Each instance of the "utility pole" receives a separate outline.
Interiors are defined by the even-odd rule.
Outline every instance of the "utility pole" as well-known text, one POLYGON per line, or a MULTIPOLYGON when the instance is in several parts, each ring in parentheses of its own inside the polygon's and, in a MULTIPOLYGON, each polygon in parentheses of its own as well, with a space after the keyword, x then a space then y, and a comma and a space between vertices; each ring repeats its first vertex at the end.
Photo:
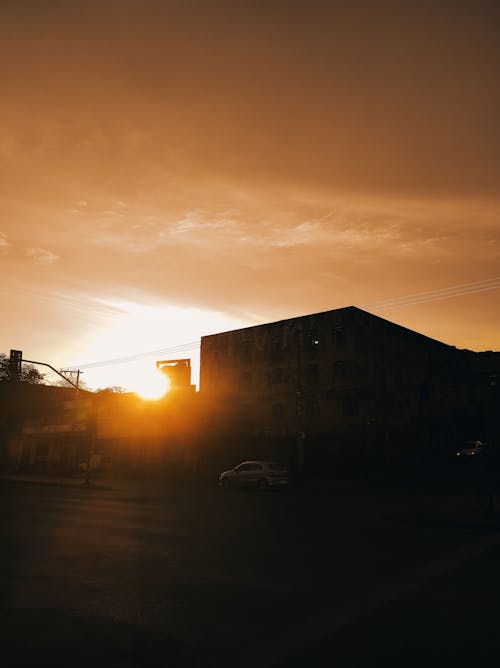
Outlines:
MULTIPOLYGON (((76 382, 74 385, 76 389, 76 424, 80 424, 80 390, 79 385, 81 370, 77 369, 61 369, 61 374, 68 374, 74 377, 76 376, 76 382)), ((89 436, 87 443, 85 478, 84 482, 85 486, 90 487, 90 470, 92 457, 93 443, 93 439, 89 436)))
POLYGON ((79 383, 81 371, 78 369, 61 369, 60 372, 60 376, 61 374, 64 378, 64 379, 69 381, 66 375, 63 374, 67 374, 71 376, 72 378, 76 376, 76 380, 74 384, 76 388, 78 394, 79 390, 79 383))
MULTIPOLYGON (((12 353, 16 352, 20 353, 20 363, 24 362, 30 364, 40 365, 45 366, 49 368, 58 375, 78 390, 78 385, 71 380, 67 377, 63 375, 63 373, 59 371, 49 364, 44 362, 33 361, 33 360, 22 359, 22 351, 11 351, 11 359, 12 357, 12 353)), ((80 373, 78 372, 78 378, 80 373)))
MULTIPOLYGON (((15 366, 15 370, 17 373, 17 380, 20 376, 21 366, 22 362, 30 364, 45 366, 49 368, 76 389, 76 407, 77 417, 78 419, 79 407, 79 383, 81 371, 79 370, 63 370, 59 371, 48 363, 24 359, 22 357, 22 351, 12 350, 10 352, 10 367, 11 371, 15 366), (64 373, 68 373, 72 375, 76 374, 76 382, 67 377, 64 373)), ((86 486, 90 486, 90 465, 92 450, 92 446, 89 438, 87 449, 87 463, 85 479, 86 486)))

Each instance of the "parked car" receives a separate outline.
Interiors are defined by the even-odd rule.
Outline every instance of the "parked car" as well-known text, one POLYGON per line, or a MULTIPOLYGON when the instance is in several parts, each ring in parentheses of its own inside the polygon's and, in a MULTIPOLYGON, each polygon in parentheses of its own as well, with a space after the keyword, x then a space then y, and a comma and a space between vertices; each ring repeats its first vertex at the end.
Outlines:
POLYGON ((463 448, 459 449, 456 453, 457 456, 464 457, 469 457, 478 455, 483 453, 486 449, 486 445, 482 442, 478 440, 473 441, 466 441, 463 448))
POLYGON ((219 486, 226 489, 234 487, 256 487, 262 489, 277 487, 282 487, 288 485, 289 479, 289 474, 287 469, 279 462, 274 462, 255 460, 257 461, 246 461, 229 470, 221 472, 219 476, 219 486))

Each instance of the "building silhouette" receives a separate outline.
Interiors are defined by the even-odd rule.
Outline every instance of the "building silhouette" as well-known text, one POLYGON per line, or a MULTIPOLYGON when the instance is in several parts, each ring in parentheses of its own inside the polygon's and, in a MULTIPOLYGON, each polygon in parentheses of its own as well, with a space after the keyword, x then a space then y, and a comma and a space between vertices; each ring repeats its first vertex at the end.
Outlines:
POLYGON ((230 405, 240 414, 241 426, 238 441, 243 453, 287 457, 291 462, 310 471, 329 463, 349 468, 393 465, 404 460, 411 466, 425 463, 426 457, 445 457, 468 435, 483 433, 480 412, 490 389, 479 387, 477 381, 478 357, 487 354, 460 350, 354 307, 338 309, 203 337, 201 343, 200 396, 214 406, 230 405))
POLYGON ((181 467, 207 471, 255 458, 281 459, 294 469, 307 474, 364 475, 407 470, 417 475, 449 465, 463 441, 477 440, 500 447, 500 353, 460 350, 354 307, 348 307, 202 337, 199 393, 191 383, 190 359, 162 360, 155 365, 170 378, 171 390, 160 402, 145 402, 131 393, 93 392, 10 381, 0 382, 0 470, 77 473, 82 462, 100 458, 112 461, 114 470, 159 471, 175 470, 181 467))

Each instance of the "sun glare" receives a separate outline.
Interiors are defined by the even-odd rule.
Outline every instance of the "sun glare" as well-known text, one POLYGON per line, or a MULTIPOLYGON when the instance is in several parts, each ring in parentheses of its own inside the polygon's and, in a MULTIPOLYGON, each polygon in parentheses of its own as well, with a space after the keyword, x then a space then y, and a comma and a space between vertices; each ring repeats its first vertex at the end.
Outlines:
POLYGON ((169 391, 170 387, 169 379, 163 374, 154 370, 152 373, 139 379, 134 385, 133 390, 137 395, 146 400, 156 400, 161 398, 169 391))
POLYGON ((158 356, 148 355, 129 363, 105 365, 84 370, 84 380, 90 388, 103 388, 115 385, 136 393, 142 397, 153 399, 161 397, 168 390, 166 377, 159 374, 154 366, 157 360, 172 357, 191 357, 192 383, 197 383, 199 368, 199 341, 201 335, 234 329, 248 324, 219 312, 164 304, 145 305, 141 303, 100 298, 97 303, 108 310, 105 322, 92 335, 84 348, 76 349, 73 356, 83 363, 131 356, 149 351, 161 350, 158 356), (184 346, 184 352, 180 355, 176 352, 169 353, 168 348, 184 346))

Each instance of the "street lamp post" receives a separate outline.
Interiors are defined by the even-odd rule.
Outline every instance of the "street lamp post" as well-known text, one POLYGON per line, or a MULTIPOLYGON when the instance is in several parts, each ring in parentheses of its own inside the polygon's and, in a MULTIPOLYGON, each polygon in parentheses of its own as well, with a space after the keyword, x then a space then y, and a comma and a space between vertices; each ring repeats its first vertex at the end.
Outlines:
MULTIPOLYGON (((20 367, 23 362, 30 364, 45 366, 49 368, 76 389, 76 407, 77 417, 78 419, 79 407, 79 388, 80 370, 77 370, 77 376, 76 383, 71 380, 60 371, 59 371, 49 364, 44 362, 22 359, 22 351, 11 351, 11 360, 14 356, 20 367), (13 356, 12 353, 16 353, 18 354, 13 356)), ((87 464, 85 480, 85 485, 90 486, 90 467, 92 446, 89 441, 87 452, 87 464)))

